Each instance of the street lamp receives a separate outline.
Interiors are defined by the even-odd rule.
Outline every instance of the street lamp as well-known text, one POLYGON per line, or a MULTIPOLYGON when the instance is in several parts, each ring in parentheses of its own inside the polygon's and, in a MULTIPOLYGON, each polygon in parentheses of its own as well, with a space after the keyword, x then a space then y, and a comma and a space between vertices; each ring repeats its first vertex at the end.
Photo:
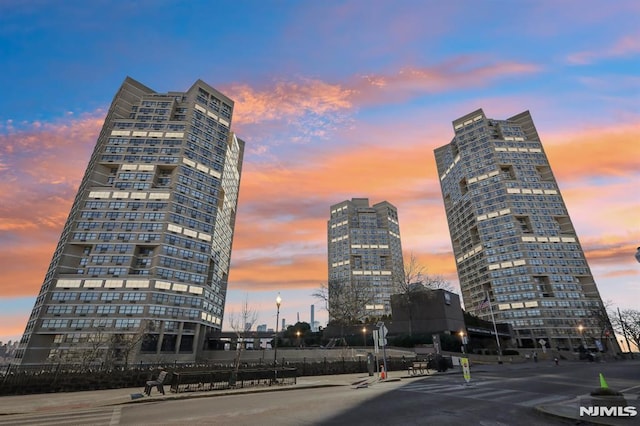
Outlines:
POLYGON ((583 333, 584 327, 581 323, 578 327, 580 334, 582 344, 585 349, 586 349, 586 346, 583 333))
POLYGON ((297 341, 298 347, 301 347, 300 341, 300 337, 301 333, 298 329, 298 331, 296 331, 297 341))
POLYGON ((460 339, 461 337, 462 349, 462 353, 465 354, 466 354, 466 342, 465 335, 464 331, 460 331, 459 333, 460 339))
POLYGON ((277 312, 276 323, 275 333, 274 346, 274 368, 277 364, 277 353, 278 333, 279 313, 282 300, 279 293, 276 299, 277 312))
POLYGON ((366 350, 366 335, 367 331, 366 327, 364 327, 362 328, 363 336, 363 345, 366 350))

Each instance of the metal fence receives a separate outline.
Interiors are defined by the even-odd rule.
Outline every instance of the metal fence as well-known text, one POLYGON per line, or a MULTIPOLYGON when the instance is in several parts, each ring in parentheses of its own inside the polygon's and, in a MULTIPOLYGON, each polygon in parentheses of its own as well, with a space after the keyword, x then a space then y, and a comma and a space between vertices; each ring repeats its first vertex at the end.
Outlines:
MULTIPOLYGON (((197 386, 211 390, 232 386, 239 387, 295 383, 295 377, 355 373, 364 373, 368 371, 367 359, 330 358, 316 359, 278 359, 278 367, 259 362, 241 363, 238 373, 235 377, 231 377, 231 373, 234 369, 232 363, 209 362, 167 363, 141 363, 125 366, 62 364, 49 364, 22 366, 12 366, 4 370, 0 379, 0 395, 35 394, 42 393, 138 387, 144 387, 146 381, 153 378, 161 367, 179 377, 181 381, 175 391, 197 390, 197 386), (204 372, 211 376, 196 378, 204 372), (271 381, 272 377, 278 381, 271 381)), ((406 370, 414 359, 387 358, 387 371, 406 370)), ((382 365, 382 360, 377 361, 382 365)))

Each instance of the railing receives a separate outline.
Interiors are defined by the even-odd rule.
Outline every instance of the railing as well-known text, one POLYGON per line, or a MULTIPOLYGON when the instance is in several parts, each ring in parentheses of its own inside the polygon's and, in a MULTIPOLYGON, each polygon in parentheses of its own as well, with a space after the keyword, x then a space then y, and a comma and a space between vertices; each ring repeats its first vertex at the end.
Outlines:
MULTIPOLYGON (((367 360, 363 357, 358 358, 289 359, 284 357, 278 359, 278 368, 274 369, 273 365, 257 362, 250 363, 242 362, 240 369, 235 377, 230 376, 233 369, 232 362, 223 363, 211 361, 178 363, 138 363, 121 366, 64 364, 49 364, 22 366, 12 366, 0 374, 0 395, 37 394, 41 393, 141 387, 162 367, 175 375, 176 380, 180 380, 175 392, 223 389, 232 387, 267 386, 278 384, 296 384, 296 376, 312 376, 357 373, 366 373, 368 369, 367 360)), ((389 358, 387 360, 387 371, 405 371, 415 358, 389 358)), ((378 359, 379 365, 383 361, 378 359)), ((173 390, 173 378, 171 384, 173 390)))

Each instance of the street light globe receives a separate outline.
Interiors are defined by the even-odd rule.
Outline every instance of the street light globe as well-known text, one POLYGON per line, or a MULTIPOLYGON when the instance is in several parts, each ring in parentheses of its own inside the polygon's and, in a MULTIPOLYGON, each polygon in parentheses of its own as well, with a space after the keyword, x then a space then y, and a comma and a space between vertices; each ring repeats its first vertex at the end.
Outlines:
POLYGON ((581 323, 578 327, 579 331, 582 332, 584 327, 583 326, 581 323))
POLYGON ((282 299, 279 293, 278 294, 278 295, 276 299, 276 304, 278 308, 280 307, 282 300, 282 299))

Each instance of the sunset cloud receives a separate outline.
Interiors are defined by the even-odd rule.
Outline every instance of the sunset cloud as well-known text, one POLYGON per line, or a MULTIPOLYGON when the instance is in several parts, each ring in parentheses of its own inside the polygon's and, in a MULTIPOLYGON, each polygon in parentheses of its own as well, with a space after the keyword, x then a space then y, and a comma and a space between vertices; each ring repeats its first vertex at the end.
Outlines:
POLYGON ((356 89, 354 96, 358 104, 365 105, 393 101, 397 102, 404 101, 427 94, 447 92, 485 86, 497 80, 537 73, 543 70, 536 64, 507 61, 497 61, 486 63, 484 58, 477 56, 460 56, 437 65, 428 67, 416 67, 404 68, 393 74, 370 74, 361 76, 353 85, 356 89))

